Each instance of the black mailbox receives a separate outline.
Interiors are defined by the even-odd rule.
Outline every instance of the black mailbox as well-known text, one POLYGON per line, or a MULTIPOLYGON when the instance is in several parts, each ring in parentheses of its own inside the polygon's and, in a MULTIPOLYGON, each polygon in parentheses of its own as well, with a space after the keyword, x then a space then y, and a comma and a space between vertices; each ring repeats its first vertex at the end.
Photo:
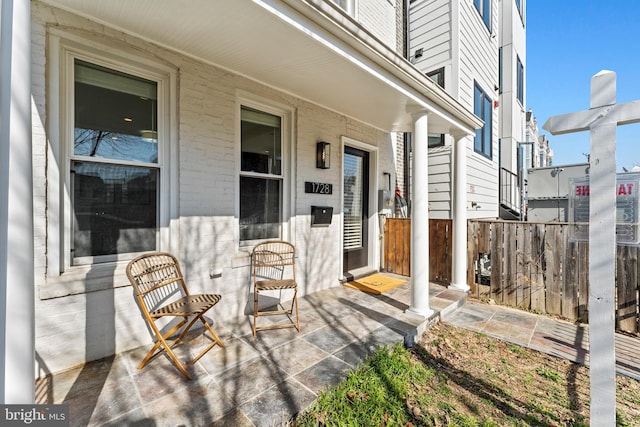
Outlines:
POLYGON ((311 206, 311 227, 326 227, 331 224, 333 211, 333 207, 321 206, 311 206))

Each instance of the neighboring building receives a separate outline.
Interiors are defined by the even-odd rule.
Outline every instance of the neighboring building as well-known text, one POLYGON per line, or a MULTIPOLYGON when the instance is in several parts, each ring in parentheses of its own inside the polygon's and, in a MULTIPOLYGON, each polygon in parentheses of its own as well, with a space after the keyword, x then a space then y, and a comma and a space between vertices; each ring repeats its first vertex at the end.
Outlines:
POLYGON ((518 143, 517 160, 517 172, 512 172, 501 168, 501 190, 500 194, 501 210, 501 218, 510 219, 525 220, 527 213, 526 194, 527 190, 528 172, 533 168, 543 168, 549 166, 552 159, 553 153, 549 146, 549 142, 544 135, 539 135, 539 129, 537 120, 531 110, 526 113, 526 134, 524 142, 518 143))
MULTIPOLYGON (((524 102, 524 73, 520 73, 521 92, 516 91, 516 64, 518 57, 524 69, 524 17, 521 19, 513 1, 481 0, 412 0, 409 7, 409 58, 416 66, 484 121, 483 127, 477 130, 475 137, 466 137, 458 141, 465 149, 467 177, 464 207, 470 218, 496 218, 499 214, 499 169, 501 160, 500 139, 504 133, 508 137, 509 147, 514 145, 511 141, 521 140, 524 133, 524 118, 519 114, 524 102), (500 51, 503 56, 503 92, 499 93, 500 73, 500 51), (500 124, 509 121, 508 133, 500 124), (522 95, 519 101, 511 101, 517 95, 522 95)), ((429 139, 429 183, 432 218, 453 218, 455 208, 453 179, 457 163, 454 154, 455 136, 432 134, 429 139)), ((514 160, 516 154, 507 151, 514 160)))
POLYGON ((525 170, 530 168, 541 167, 539 159, 540 145, 540 140, 539 129, 536 117, 534 115, 532 110, 529 110, 526 114, 526 128, 524 144, 520 145, 519 160, 518 171, 525 170))
MULTIPOLYGON (((409 54, 413 63, 462 103, 472 109, 484 122, 483 128, 467 141, 467 170, 466 207, 469 217, 520 219, 523 183, 526 163, 523 155, 529 154, 527 158, 532 161, 537 138, 531 141, 527 138, 526 95, 526 0, 411 0, 409 12, 409 54)), ((434 135, 430 136, 429 181, 432 218, 452 218, 454 188, 450 185, 456 162, 452 156, 453 136, 434 135)))
POLYGON ((545 167, 553 165, 553 151, 550 146, 550 143, 545 134, 539 136, 538 141, 539 150, 538 153, 538 160, 537 167, 545 167))
MULTIPOLYGON (((497 216, 497 155, 493 86, 497 81, 497 42, 491 36, 497 17, 496 1, 486 10, 462 1, 454 13, 468 25, 455 26, 454 46, 436 66, 444 69, 445 88, 455 89, 451 96, 397 53, 403 45, 403 2, 380 0, 356 1, 283 0, 159 2, 151 0, 3 0, 0 52, 0 247, 0 305, 5 308, 0 353, 8 354, 0 372, 4 403, 24 403, 33 391, 33 365, 43 375, 151 342, 124 272, 128 261, 141 252, 163 250, 178 256, 193 290, 221 293, 223 301, 215 307, 215 319, 235 334, 251 333, 246 310, 250 300, 250 249, 256 241, 275 238, 291 241, 297 248, 301 295, 338 285, 344 278, 376 270, 379 265, 378 191, 398 180, 397 140, 407 133, 412 133, 413 165, 412 217, 417 236, 428 235, 429 165, 437 175, 452 162, 437 164, 428 160, 429 134, 445 134, 445 140, 467 141, 468 175, 462 160, 456 172, 434 186, 449 189, 472 178, 467 192, 476 216, 497 216), (333 207, 332 223, 319 227, 311 225, 312 206, 333 207), (473 114, 474 96, 484 118, 489 118, 473 144, 471 136, 483 123, 473 114), (316 149, 329 147, 326 163, 318 167, 316 149), (481 33, 479 53, 468 51, 481 33)), ((422 295, 408 310, 428 316, 428 267, 412 275, 413 295, 422 295)), ((466 258, 465 245, 457 245, 454 267, 465 284, 466 258)), ((413 238, 412 254, 428 256, 428 240, 413 238)), ((454 226, 466 231, 466 213, 454 211, 454 226)))
POLYGON ((525 144, 521 144, 523 153, 519 156, 523 159, 523 169, 544 167, 551 166, 553 156, 553 152, 549 145, 549 141, 545 135, 540 135, 538 123, 533 111, 529 110, 526 115, 526 129, 525 144))
POLYGON ((525 204, 527 207, 525 219, 532 222, 569 222, 569 205, 571 180, 587 176, 589 172, 589 163, 584 163, 559 166, 551 166, 528 169, 525 204))
MULTIPOLYGON (((498 36, 500 40, 499 60, 500 74, 499 88, 500 98, 500 217, 504 219, 522 219, 522 198, 527 166, 532 164, 538 137, 529 133, 529 123, 526 109, 526 0, 509 0, 500 2, 500 18, 501 30, 498 36)), ((537 133, 537 126, 534 125, 533 133, 537 133)))

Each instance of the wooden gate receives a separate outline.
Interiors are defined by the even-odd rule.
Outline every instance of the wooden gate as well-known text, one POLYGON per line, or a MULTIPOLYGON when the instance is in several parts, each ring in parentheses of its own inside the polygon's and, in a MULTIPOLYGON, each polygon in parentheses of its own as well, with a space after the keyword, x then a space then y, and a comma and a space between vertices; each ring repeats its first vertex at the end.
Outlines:
MULTIPOLYGON (((410 252, 411 240, 411 219, 401 218, 388 218, 385 223, 384 242, 384 271, 406 276, 410 276, 410 262, 411 256, 410 252)), ((449 284, 451 282, 452 272, 452 220, 429 219, 429 249, 430 281, 449 284)))

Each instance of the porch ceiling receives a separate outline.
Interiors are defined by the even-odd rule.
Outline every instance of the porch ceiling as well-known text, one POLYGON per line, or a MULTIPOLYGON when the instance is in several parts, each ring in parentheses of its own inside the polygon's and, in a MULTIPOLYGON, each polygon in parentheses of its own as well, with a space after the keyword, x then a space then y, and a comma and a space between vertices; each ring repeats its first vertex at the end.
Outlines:
POLYGON ((470 133, 482 122, 406 61, 388 49, 353 21, 323 0, 45 0, 45 2, 157 44, 218 66, 387 131, 410 131, 412 127, 411 112, 425 108, 434 113, 429 118, 430 131, 442 133, 470 133))

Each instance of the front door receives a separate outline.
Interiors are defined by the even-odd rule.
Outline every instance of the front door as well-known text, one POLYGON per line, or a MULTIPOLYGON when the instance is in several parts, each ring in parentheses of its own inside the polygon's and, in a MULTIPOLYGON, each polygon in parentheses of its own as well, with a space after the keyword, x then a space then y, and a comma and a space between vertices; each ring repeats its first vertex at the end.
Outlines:
POLYGON ((343 202, 344 210, 343 253, 343 272, 348 272, 368 265, 368 223, 369 191, 369 156, 368 152, 345 146, 344 153, 344 198, 343 202))

